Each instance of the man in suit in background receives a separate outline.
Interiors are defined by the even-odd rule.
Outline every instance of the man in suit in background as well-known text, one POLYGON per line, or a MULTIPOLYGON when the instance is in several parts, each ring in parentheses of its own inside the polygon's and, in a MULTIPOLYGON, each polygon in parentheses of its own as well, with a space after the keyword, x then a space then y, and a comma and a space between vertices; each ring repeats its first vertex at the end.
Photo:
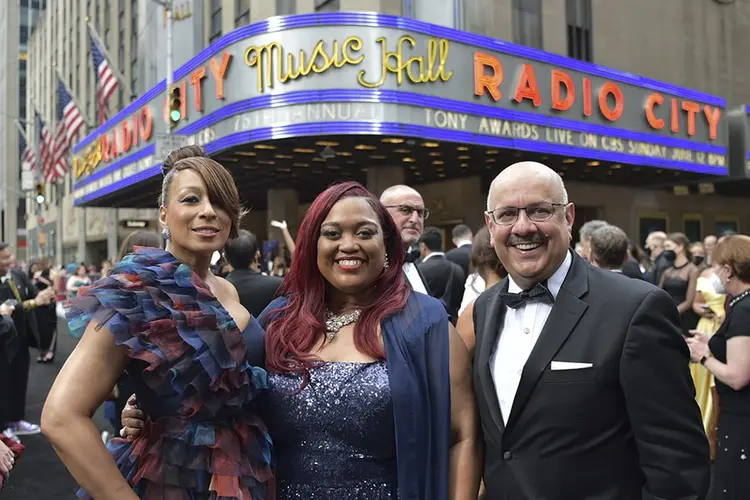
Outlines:
POLYGON ((454 227, 452 231, 452 240, 456 248, 450 250, 444 255, 447 259, 459 265, 462 269, 465 276, 469 276, 469 267, 471 247, 473 239, 473 235, 471 230, 466 224, 459 224, 454 227))
POLYGON ((457 320, 464 289, 465 276, 460 266, 448 260, 442 251, 443 245, 443 234, 438 228, 429 227, 424 230, 419 240, 419 245, 422 256, 422 261, 418 266, 426 281, 431 295, 442 302, 454 325, 457 320))
POLYGON ((623 274, 623 267, 630 257, 629 254, 629 240, 627 234, 621 229, 615 226, 607 225, 598 229, 591 235, 589 244, 590 252, 588 259, 592 266, 618 273, 623 274))
POLYGON ((284 278, 262 275, 260 268, 259 260, 261 256, 256 235, 249 231, 240 229, 237 237, 227 241, 224 250, 224 255, 232 267, 232 271, 225 278, 234 285, 238 292, 241 304, 256 318, 274 298, 284 278))
POLYGON ((429 211, 425 206, 422 196, 417 190, 405 185, 393 185, 382 192, 380 199, 392 217, 400 233, 406 257, 403 268, 407 281, 412 290, 429 295, 430 291, 424 277, 416 264, 420 255, 417 245, 424 228, 424 222, 429 216, 429 211))
POLYGON ((559 175, 544 165, 531 161, 509 166, 497 176, 490 187, 486 217, 494 248, 510 276, 480 296, 475 303, 471 333, 475 333, 474 376, 486 451, 484 477, 488 499, 505 500, 573 499, 578 500, 704 500, 708 489, 710 473, 708 445, 688 368, 688 351, 679 327, 679 317, 674 303, 667 293, 641 280, 625 280, 611 272, 593 268, 569 249, 575 211, 559 175))

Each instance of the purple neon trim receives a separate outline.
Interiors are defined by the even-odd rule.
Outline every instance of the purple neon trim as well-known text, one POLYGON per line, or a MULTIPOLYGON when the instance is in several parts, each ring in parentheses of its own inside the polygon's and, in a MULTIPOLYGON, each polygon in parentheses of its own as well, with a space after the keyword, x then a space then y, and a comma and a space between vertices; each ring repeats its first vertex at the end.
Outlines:
POLYGON ((107 174, 117 170, 122 167, 133 163, 150 155, 155 154, 156 148, 156 144, 151 144, 128 156, 124 157, 105 168, 92 174, 80 182, 74 184, 74 189, 76 189, 86 185, 107 174))
MULTIPOLYGON (((267 140, 314 135, 330 135, 332 129, 339 135, 376 134, 388 135, 397 134, 427 139, 477 144, 492 147, 515 149, 541 153, 588 158, 611 162, 681 170, 718 176, 727 176, 727 169, 674 161, 593 150, 585 148, 555 145, 520 139, 507 139, 476 134, 394 123, 346 122, 331 122, 324 124, 302 124, 265 128, 231 134, 206 145, 206 151, 212 154, 238 145, 267 140)), ((158 174, 160 170, 160 163, 152 167, 130 177, 104 187, 94 193, 90 193, 75 201, 77 206, 158 174)))
MULTIPOLYGON (((292 16, 275 17, 237 29, 223 36, 203 50, 174 72, 174 80, 178 81, 219 51, 238 41, 252 36, 297 28, 315 26, 346 25, 374 27, 387 27, 406 30, 448 39, 455 41, 575 70, 660 92, 667 93, 721 107, 726 107, 726 102, 723 98, 620 71, 527 47, 517 45, 504 41, 410 19, 389 15, 358 12, 341 12, 337 13, 305 14, 292 16)), ((89 144, 96 138, 133 113, 166 90, 166 80, 161 80, 156 85, 95 130, 72 148, 75 154, 89 144)))

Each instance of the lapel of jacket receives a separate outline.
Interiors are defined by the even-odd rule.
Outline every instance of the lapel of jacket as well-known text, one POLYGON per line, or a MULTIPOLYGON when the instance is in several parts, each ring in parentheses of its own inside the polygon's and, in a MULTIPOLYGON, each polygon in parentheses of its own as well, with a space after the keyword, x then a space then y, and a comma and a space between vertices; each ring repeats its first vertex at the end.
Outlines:
POLYGON ((510 432, 517 421, 540 377, 560 348, 572 332, 587 308, 587 304, 580 299, 588 290, 588 271, 586 263, 579 257, 573 253, 571 267, 555 300, 554 306, 530 355, 523 369, 520 382, 515 396, 505 432, 510 432))
POLYGON ((504 432, 505 426, 498 399, 496 389, 491 372, 490 360, 503 324, 506 308, 499 296, 499 292, 508 292, 508 279, 506 278, 497 286, 489 299, 487 304, 481 337, 481 343, 477 352, 478 374, 481 387, 481 392, 494 422, 500 432, 504 432))

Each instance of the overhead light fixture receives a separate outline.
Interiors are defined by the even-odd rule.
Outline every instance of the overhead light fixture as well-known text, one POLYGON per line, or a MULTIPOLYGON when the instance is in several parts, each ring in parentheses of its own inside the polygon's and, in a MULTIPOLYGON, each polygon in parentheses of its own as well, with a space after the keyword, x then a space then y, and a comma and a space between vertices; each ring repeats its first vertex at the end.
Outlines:
POLYGON ((405 157, 401 160, 404 162, 409 163, 414 163, 416 160, 413 158, 409 157, 405 157))
POLYGON ((430 142, 426 141, 421 144, 422 147, 433 148, 439 147, 439 143, 435 142, 430 142))
POLYGON ((429 155, 431 157, 437 157, 441 156, 441 152, 437 151, 432 151, 434 152, 430 152, 429 155))
POLYGON ((333 170, 340 170, 341 168, 340 166, 334 165, 327 165, 327 168, 333 170))
POLYGON ((467 163, 462 163, 459 165, 463 168, 465 168, 469 166, 469 164, 467 163))
POLYGON ((293 159, 294 157, 293 155, 283 154, 277 154, 273 156, 278 159, 293 159))
POLYGON ((328 147, 334 147, 339 146, 339 142, 320 140, 322 141, 318 141, 315 143, 317 146, 328 147))
POLYGON ((433 163, 431 164, 436 165, 443 165, 444 163, 444 161, 440 160, 435 160, 431 162, 433 163))
POLYGON ((565 158, 567 159, 563 159, 562 162, 564 164, 572 164, 576 162, 576 160, 571 158, 565 158))
POLYGON ((363 144, 358 144, 360 145, 355 146, 355 149, 360 151, 373 150, 377 149, 375 146, 363 144))
POLYGON ((287 167, 278 167, 276 170, 280 172, 291 172, 291 169, 287 167))
POLYGON ((253 148, 260 150, 275 150, 276 148, 277 147, 272 145, 266 144, 257 144, 253 146, 255 147, 253 148))
POLYGON ((383 160, 387 158, 385 155, 371 155, 369 156, 371 159, 382 160, 383 160))
POLYGON ((317 156, 313 158, 314 163, 315 162, 325 162, 328 160, 320 156, 317 156))
POLYGON ((296 162, 292 164, 294 165, 292 166, 299 167, 309 167, 309 163, 306 163, 296 162))
POLYGON ((458 148, 457 146, 457 151, 469 151, 470 148, 466 146, 459 146, 458 148))
POLYGON ((462 160, 469 160, 472 158, 468 155, 461 155, 457 157, 459 158, 457 159, 462 160))
POLYGON ((438 177, 443 178, 446 176, 444 173, 438 173, 438 177))
POLYGON ((410 151, 409 149, 399 148, 400 149, 395 149, 394 152, 397 153, 402 154, 406 154, 410 153, 410 151))
POLYGON ((593 167, 601 165, 599 161, 589 161, 587 164, 587 166, 593 167))
POLYGON ((251 151, 239 151, 235 153, 234 154, 238 156, 255 157, 256 155, 256 153, 251 151))
POLYGON ((495 163, 496 161, 496 159, 494 158, 488 158, 487 160, 486 158, 486 163, 495 163))
POLYGON ((311 148, 296 148, 292 150, 294 151, 293 152, 299 153, 303 153, 312 154, 316 153, 316 150, 311 148))
POLYGON ((274 165, 275 163, 275 161, 271 160, 258 160, 258 162, 256 163, 267 165, 274 165))
POLYGON ((499 150, 495 149, 489 149, 491 150, 487 150, 486 153, 488 155, 495 155, 499 154, 499 150))
POLYGON ((405 142, 405 139, 401 138, 385 138, 380 141, 384 143, 395 144, 400 144, 405 142))
POLYGON ((338 151, 335 153, 339 156, 345 157, 349 157, 353 155, 352 154, 351 152, 342 151, 338 151))
POLYGON ((327 160, 327 159, 331 159, 336 157, 336 153, 334 149, 329 145, 328 145, 320 152, 320 157, 327 160))

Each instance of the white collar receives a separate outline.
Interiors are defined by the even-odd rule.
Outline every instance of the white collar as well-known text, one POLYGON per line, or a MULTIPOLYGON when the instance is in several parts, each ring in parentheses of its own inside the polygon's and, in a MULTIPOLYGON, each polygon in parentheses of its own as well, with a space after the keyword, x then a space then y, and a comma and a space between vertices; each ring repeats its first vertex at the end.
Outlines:
POLYGON ((443 256, 445 255, 444 252, 432 252, 423 258, 422 261, 423 262, 427 261, 430 258, 436 256, 443 256))
POLYGON ((456 246, 458 248, 459 248, 472 245, 472 241, 468 240, 460 240, 456 246))
MULTIPOLYGON (((554 298, 556 298, 572 264, 572 257, 570 252, 568 251, 563 262, 547 281, 547 287, 552 294, 554 298)), ((512 277, 509 276, 509 293, 519 293, 523 291, 514 281, 512 277)))

